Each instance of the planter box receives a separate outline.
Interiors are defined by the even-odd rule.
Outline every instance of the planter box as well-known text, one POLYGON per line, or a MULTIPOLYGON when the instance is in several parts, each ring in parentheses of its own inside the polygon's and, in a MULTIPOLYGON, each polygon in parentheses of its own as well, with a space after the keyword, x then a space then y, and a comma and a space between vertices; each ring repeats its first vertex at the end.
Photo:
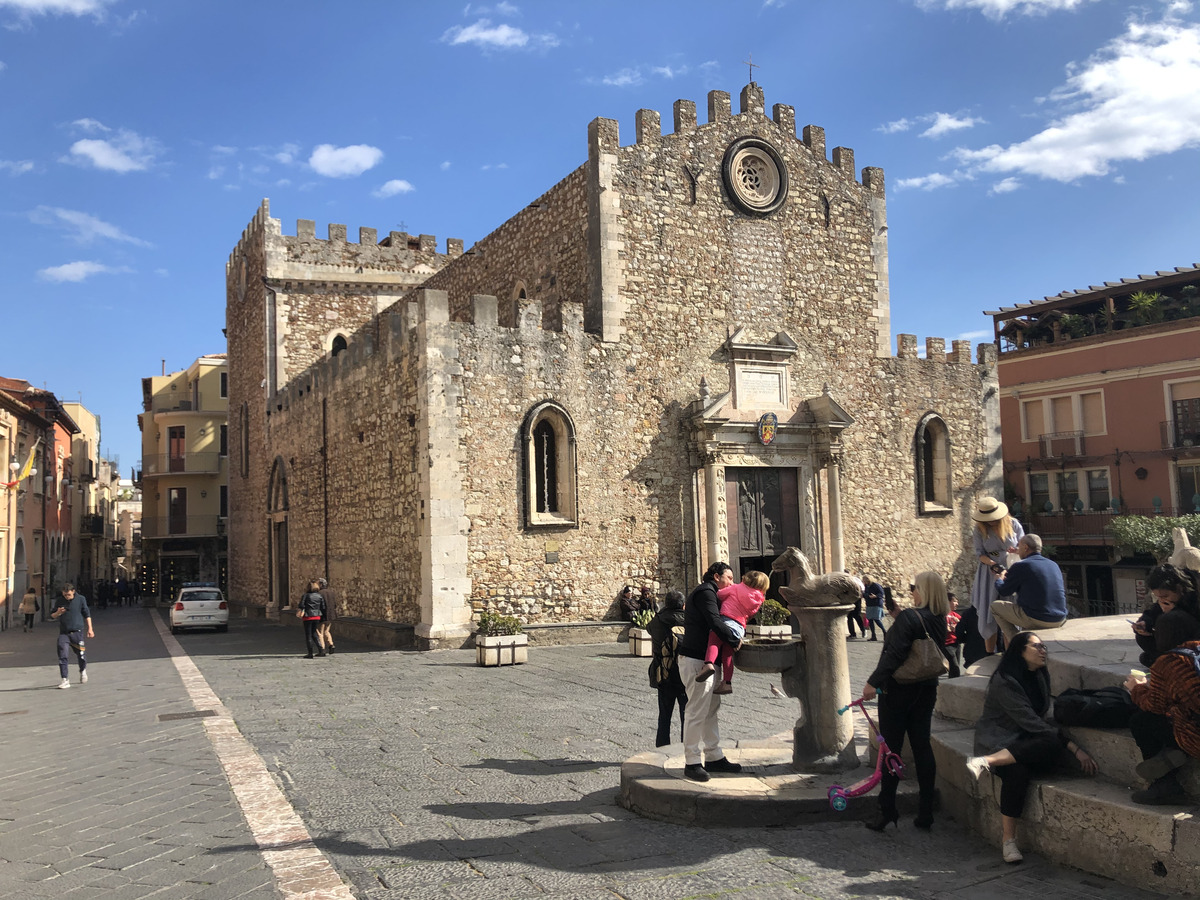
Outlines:
POLYGON ((653 647, 651 635, 648 630, 630 627, 628 640, 630 655, 637 657, 651 657, 653 654, 653 647))
POLYGON ((792 629, 790 624, 786 623, 778 626, 748 625, 746 629, 746 640, 790 640, 792 636, 792 629))
POLYGON ((475 635, 478 666, 497 666, 523 664, 527 662, 528 636, 524 633, 513 635, 493 635, 489 636, 475 635))

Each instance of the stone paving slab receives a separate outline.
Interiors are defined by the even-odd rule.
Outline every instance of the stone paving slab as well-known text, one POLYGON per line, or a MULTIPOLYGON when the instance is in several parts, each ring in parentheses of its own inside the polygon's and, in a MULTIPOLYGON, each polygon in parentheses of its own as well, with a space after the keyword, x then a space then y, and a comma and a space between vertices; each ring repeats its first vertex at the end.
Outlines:
MULTIPOLYGON (((995 850, 943 817, 930 836, 904 820, 900 829, 876 836, 844 817, 770 828, 687 827, 643 819, 617 805, 620 765, 634 754, 652 749, 657 698, 645 685, 646 663, 611 645, 533 646, 526 666, 478 669, 471 651, 383 651, 342 641, 335 656, 305 661, 298 632, 261 622, 235 620, 228 635, 184 635, 181 642, 299 811, 315 840, 359 898, 585 898, 782 897, 979 898, 1011 881, 1018 887, 1034 883, 1044 900, 1101 895, 1121 900, 1155 896, 1045 863, 1031 853, 1020 867, 1004 866, 995 850)), ((725 739, 753 743, 790 729, 798 713, 797 703, 771 695, 772 676, 739 673, 721 716, 725 739)), ((876 662, 881 644, 855 640, 848 645, 855 692, 876 662)))

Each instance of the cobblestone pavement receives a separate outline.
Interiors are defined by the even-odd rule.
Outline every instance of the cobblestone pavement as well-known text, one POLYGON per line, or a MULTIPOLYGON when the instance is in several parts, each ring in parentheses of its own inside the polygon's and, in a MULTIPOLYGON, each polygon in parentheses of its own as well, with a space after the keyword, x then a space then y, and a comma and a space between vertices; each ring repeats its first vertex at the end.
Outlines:
MULTIPOLYGON (((647 661, 629 657, 619 645, 531 648, 527 666, 478 669, 471 651, 387 652, 342 642, 332 658, 305 660, 299 628, 236 620, 227 634, 194 633, 179 640, 277 780, 314 838, 358 897, 453 900, 739 898, 1012 898, 1145 900, 1154 896, 1039 861, 1032 853, 1020 867, 1002 864, 997 851, 943 818, 928 835, 908 824, 879 836, 838 818, 773 829, 689 828, 645 820, 616 805, 620 762, 653 743, 656 699, 646 684, 647 661)), ((146 611, 112 610, 98 615, 91 684, 57 692, 52 629, 0 634, 7 767, 0 781, 0 897, 273 897, 270 879, 198 721, 160 722, 157 714, 190 708, 146 611), (144 856, 123 867, 121 853, 144 856)), ((721 716, 725 740, 758 739, 790 729, 797 704, 770 694, 770 677, 739 673, 721 716)), ((852 684, 859 686, 877 658, 880 643, 850 642, 852 684)))

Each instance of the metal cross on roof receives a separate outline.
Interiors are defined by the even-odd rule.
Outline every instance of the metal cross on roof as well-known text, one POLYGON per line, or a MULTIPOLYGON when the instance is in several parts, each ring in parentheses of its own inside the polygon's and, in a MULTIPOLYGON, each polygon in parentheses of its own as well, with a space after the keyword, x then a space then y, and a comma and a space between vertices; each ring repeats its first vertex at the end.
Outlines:
POLYGON ((748 65, 749 71, 750 83, 754 84, 753 68, 761 68, 761 66, 752 62, 752 54, 748 54, 748 59, 742 63, 748 65))

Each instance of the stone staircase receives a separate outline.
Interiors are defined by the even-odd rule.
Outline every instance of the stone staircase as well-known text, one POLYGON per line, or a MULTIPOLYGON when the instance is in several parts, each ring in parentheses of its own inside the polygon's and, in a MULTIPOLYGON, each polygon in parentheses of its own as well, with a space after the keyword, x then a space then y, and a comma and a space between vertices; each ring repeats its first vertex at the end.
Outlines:
MULTIPOLYGON (((1141 806, 1131 801, 1130 791, 1145 785, 1134 772, 1141 755, 1128 731, 1072 727, 1069 735, 1096 760, 1101 774, 1089 779, 1067 760, 1056 775, 1033 783, 1017 835, 1023 850, 1134 886, 1175 894, 1196 894, 1200 885, 1200 759, 1190 762, 1182 774, 1191 804, 1180 806, 1141 806)), ((964 677, 941 682, 934 723, 934 744, 942 809, 999 847, 1001 831, 999 807, 1000 780, 987 772, 976 782, 964 766, 972 753, 975 723, 981 713, 988 679, 999 657, 978 662, 964 677)), ((1057 694, 1069 687, 1092 689, 1122 683, 1131 668, 1138 668, 1138 650, 1123 616, 1072 620, 1061 629, 1040 633, 1048 648, 1052 690, 1057 694)))

